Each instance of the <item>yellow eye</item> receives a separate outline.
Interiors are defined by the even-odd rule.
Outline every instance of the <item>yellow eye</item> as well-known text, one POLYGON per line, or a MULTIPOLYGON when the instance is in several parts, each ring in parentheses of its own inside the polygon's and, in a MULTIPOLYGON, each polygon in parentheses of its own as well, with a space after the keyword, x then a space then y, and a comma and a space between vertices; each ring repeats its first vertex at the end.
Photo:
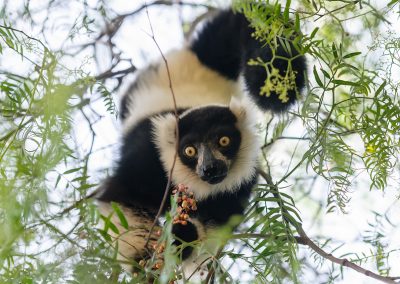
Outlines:
POLYGON ((229 145, 230 143, 230 138, 226 136, 224 136, 220 138, 219 141, 220 146, 225 147, 229 145))
POLYGON ((189 157, 194 157, 196 154, 196 148, 192 146, 189 146, 185 148, 184 151, 185 155, 189 157))

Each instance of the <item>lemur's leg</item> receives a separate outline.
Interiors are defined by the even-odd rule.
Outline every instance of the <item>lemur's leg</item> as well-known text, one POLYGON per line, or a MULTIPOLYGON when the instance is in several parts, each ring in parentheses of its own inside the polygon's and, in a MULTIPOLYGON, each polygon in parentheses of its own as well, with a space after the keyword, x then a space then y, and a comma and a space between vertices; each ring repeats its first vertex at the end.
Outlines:
POLYGON ((153 224, 154 218, 153 214, 148 212, 142 208, 135 208, 119 205, 129 226, 122 225, 120 219, 112 207, 110 203, 98 201, 99 209, 102 215, 109 219, 119 232, 109 229, 108 232, 114 245, 118 247, 119 253, 117 257, 121 264, 126 270, 130 270, 132 268, 133 260, 137 262, 148 259, 158 241, 158 232, 162 229, 158 226, 155 226, 150 237, 149 234, 153 224), (148 239, 147 249, 145 246, 148 239))
MULTIPOLYGON (((195 225, 191 222, 189 222, 185 225, 179 224, 174 224, 172 229, 172 233, 174 234, 176 238, 174 244, 177 246, 182 245, 182 241, 186 243, 190 243, 199 239, 199 234, 198 230, 195 225)), ((184 260, 186 259, 190 256, 193 251, 193 247, 189 245, 186 246, 181 248, 180 253, 181 258, 184 260)))
MULTIPOLYGON (((243 14, 235 13, 230 10, 226 10, 219 13, 207 23, 204 27, 197 35, 191 43, 190 48, 197 56, 202 63, 211 69, 231 80, 237 80, 242 72, 245 79, 245 84, 251 96, 258 106, 265 110, 281 111, 285 109, 296 100, 299 92, 305 85, 305 75, 306 65, 304 56, 298 56, 298 53, 290 42, 290 55, 280 44, 276 51, 276 56, 287 58, 294 58, 291 62, 292 70, 295 70, 296 80, 295 78, 296 88, 287 91, 287 101, 283 102, 279 96, 282 92, 276 92, 272 91, 267 97, 266 94, 260 95, 260 88, 264 86, 267 75, 266 70, 264 66, 250 66, 247 62, 251 59, 261 58, 264 62, 270 62, 273 58, 273 54, 270 47, 259 42, 250 36, 254 29, 249 27, 249 23, 243 14)), ((278 58, 273 60, 273 66, 279 70, 281 75, 285 75, 288 67, 288 60, 278 58)))

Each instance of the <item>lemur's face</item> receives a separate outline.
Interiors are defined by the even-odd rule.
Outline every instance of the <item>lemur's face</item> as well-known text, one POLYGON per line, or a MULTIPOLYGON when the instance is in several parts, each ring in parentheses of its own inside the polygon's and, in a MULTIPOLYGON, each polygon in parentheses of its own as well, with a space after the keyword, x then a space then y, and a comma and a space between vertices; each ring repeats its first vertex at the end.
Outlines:
POLYGON ((200 108, 192 111, 182 117, 179 123, 179 135, 180 139, 179 148, 179 155, 181 162, 194 171, 200 179, 210 184, 217 184, 223 181, 228 174, 230 167, 238 153, 241 141, 241 136, 239 131, 235 126, 236 118, 228 108, 224 107, 208 107, 206 111, 200 108))

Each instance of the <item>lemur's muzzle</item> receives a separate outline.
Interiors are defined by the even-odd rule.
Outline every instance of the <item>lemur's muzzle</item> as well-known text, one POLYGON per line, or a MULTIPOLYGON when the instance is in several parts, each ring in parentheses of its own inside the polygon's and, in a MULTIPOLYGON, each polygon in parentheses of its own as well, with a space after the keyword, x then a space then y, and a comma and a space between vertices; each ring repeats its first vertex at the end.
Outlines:
POLYGON ((200 149, 198 159, 197 170, 196 168, 197 173, 202 180, 207 182, 210 184, 216 184, 220 182, 227 176, 228 168, 226 161, 216 158, 210 148, 206 146, 202 146, 200 149))

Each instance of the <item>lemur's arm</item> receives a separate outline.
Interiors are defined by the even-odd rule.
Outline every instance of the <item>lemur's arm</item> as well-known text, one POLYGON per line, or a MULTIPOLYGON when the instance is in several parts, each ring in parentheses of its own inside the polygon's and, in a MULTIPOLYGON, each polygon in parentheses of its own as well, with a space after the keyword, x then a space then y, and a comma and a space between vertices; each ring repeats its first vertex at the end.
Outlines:
MULTIPOLYGON (((231 10, 226 10, 221 12, 207 23, 190 45, 191 50, 195 53, 200 61, 206 66, 231 80, 237 80, 240 74, 243 74, 248 92, 259 107, 265 110, 283 111, 296 100, 299 92, 305 85, 305 76, 306 64, 304 56, 300 56, 291 43, 291 54, 288 54, 282 46, 278 46, 276 52, 276 56, 287 58, 292 58, 291 63, 292 68, 295 72, 296 77, 295 81, 296 85, 295 89, 288 90, 286 103, 278 96, 282 93, 271 92, 269 96, 264 95, 260 95, 260 88, 264 86, 267 75, 266 70, 264 66, 250 66, 247 62, 251 59, 261 58, 264 62, 270 62, 273 57, 273 53, 268 45, 264 46, 250 35, 253 31, 244 15, 240 13, 235 13, 231 10)), ((285 75, 288 65, 288 60, 276 58, 273 62, 273 66, 280 70, 280 75, 285 75)))

